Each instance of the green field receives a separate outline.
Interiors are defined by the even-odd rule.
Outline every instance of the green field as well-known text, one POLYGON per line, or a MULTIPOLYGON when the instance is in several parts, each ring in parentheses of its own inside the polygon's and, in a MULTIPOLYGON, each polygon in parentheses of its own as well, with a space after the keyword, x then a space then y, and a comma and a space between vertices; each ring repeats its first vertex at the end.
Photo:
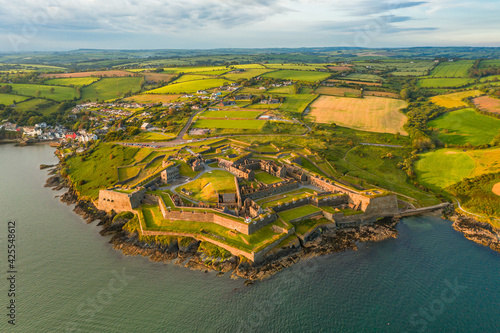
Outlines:
POLYGON ((427 127, 438 129, 438 139, 445 143, 452 144, 463 145, 469 143, 473 145, 489 144, 497 134, 500 129, 500 120, 480 114, 471 109, 464 109, 447 113, 429 122, 427 127))
POLYGON ((245 79, 247 80, 261 75, 266 73, 272 71, 271 69, 263 69, 261 66, 260 68, 250 69, 245 70, 244 72, 236 73, 228 73, 224 75, 224 77, 230 80, 236 80, 234 81, 245 79))
POLYGON ((429 78, 423 79, 418 80, 417 86, 424 88, 452 88, 465 86, 473 82, 473 79, 461 78, 429 78))
POLYGON ((140 149, 104 143, 101 143, 90 155, 83 160, 79 157, 73 157, 66 160, 68 174, 77 191, 81 194, 83 198, 88 198, 94 200, 98 198, 99 193, 99 189, 104 189, 109 187, 118 180, 117 166, 129 165, 134 162, 134 156, 140 149))
POLYGON ((205 67, 182 67, 164 68, 164 72, 169 73, 188 73, 205 72, 209 72, 225 70, 230 70, 225 66, 207 66, 205 67))
POLYGON ((123 77, 119 78, 104 78, 82 89, 82 95, 81 100, 89 100, 93 101, 100 100, 108 101, 109 100, 113 100, 122 97, 125 93, 130 92, 134 93, 140 91, 141 87, 141 81, 144 79, 141 77, 123 77))
POLYGON ((497 60, 483 60, 480 62, 479 69, 484 69, 490 67, 500 67, 500 60, 496 59, 497 60))
POLYGON ((295 92, 295 90, 293 86, 285 86, 283 87, 277 87, 268 89, 266 92, 272 94, 294 94, 295 92))
POLYGON ((468 71, 474 64, 474 60, 461 60, 454 62, 443 62, 438 65, 431 73, 431 77, 450 78, 463 78, 467 77, 468 71))
POLYGON ((44 81, 44 84, 53 85, 67 86, 82 87, 87 86, 95 82, 100 80, 100 78, 96 77, 82 77, 80 78, 64 78, 52 79, 44 81))
POLYGON ((27 100, 16 105, 16 111, 36 111, 42 113, 42 115, 48 115, 58 110, 57 109, 58 103, 43 98, 33 99, 27 100))
POLYGON ((381 77, 377 75, 370 74, 366 74, 352 73, 354 74, 350 74, 345 77, 342 78, 342 80, 352 80, 357 81, 376 82, 380 82, 385 80, 381 77))
POLYGON ((193 126, 195 128, 210 128, 233 129, 251 129, 260 130, 265 125, 266 121, 262 120, 229 120, 207 119, 198 119, 193 126))
POLYGON ((257 111, 205 111, 199 116, 201 117, 212 118, 229 118, 250 119, 255 119, 263 112, 257 111))
POLYGON ((282 194, 262 199, 255 201, 264 208, 271 207, 293 201, 294 199, 297 200, 307 197, 311 196, 314 192, 314 191, 308 188, 303 188, 296 190, 282 194))
POLYGON ((415 169, 417 173, 419 182, 432 187, 442 189, 451 185, 469 176, 475 166, 474 160, 466 153, 448 149, 443 149, 426 153, 421 155, 419 160, 415 164, 415 169))
POLYGON ((300 116, 304 111, 307 106, 317 97, 317 95, 311 94, 291 94, 285 96, 285 100, 280 107, 280 110, 288 113, 292 113, 296 116, 300 116))
POLYGON ((442 149, 426 153, 421 155, 419 160, 416 162, 415 167, 419 180, 424 184, 439 188, 445 188, 465 178, 477 177, 482 175, 500 172, 500 148, 490 148, 492 149, 470 150, 446 149, 442 149))
POLYGON ((193 192, 192 198, 202 201, 217 202, 218 200, 217 193, 236 193, 235 181, 234 180, 234 175, 226 171, 220 170, 214 170, 204 174, 199 178, 181 187, 193 192))
POLYGON ((279 216, 284 220, 288 222, 288 221, 304 216, 317 212, 321 211, 321 209, 317 207, 310 205, 306 205, 300 207, 284 211, 279 213, 279 216))
POLYGON ((6 105, 10 105, 21 102, 29 98, 30 97, 16 95, 8 94, 0 94, 0 104, 6 105))
POLYGON ((274 176, 265 172, 261 171, 262 172, 257 172, 255 175, 255 179, 266 184, 272 184, 277 183, 282 181, 282 179, 274 176))
POLYGON ((203 90, 218 87, 230 83, 230 81, 223 79, 204 79, 202 80, 198 80, 185 82, 174 84, 170 84, 166 86, 152 90, 146 92, 146 93, 159 94, 171 94, 190 93, 194 93, 199 90, 203 90))
POLYGON ((138 135, 135 139, 135 141, 162 141, 169 140, 175 137, 175 135, 170 133, 150 132, 142 132, 142 133, 138 135))
POLYGON ((296 64, 285 63, 281 64, 266 64, 265 66, 270 69, 295 70, 310 71, 314 71, 318 69, 325 69, 326 66, 323 64, 296 64))
POLYGON ((40 97, 50 99, 57 101, 61 101, 74 99, 79 97, 77 92, 75 88, 58 86, 54 86, 34 84, 11 84, 14 93, 21 95, 33 97, 40 97), (53 89, 53 92, 50 91, 53 89))
POLYGON ((185 74, 183 75, 174 81, 169 84, 173 84, 186 82, 193 81, 197 80, 210 79, 210 77, 206 75, 187 74, 185 74))
POLYGON ((326 73, 310 71, 285 70, 284 70, 279 71, 271 72, 262 75, 262 77, 266 77, 284 80, 304 81, 308 81, 312 82, 321 81, 327 78, 332 74, 326 73))

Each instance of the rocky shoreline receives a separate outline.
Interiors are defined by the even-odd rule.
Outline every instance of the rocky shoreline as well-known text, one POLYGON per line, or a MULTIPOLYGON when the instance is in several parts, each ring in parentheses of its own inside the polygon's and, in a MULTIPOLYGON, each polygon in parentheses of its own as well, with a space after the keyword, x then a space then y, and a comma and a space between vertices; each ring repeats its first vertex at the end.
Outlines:
MULTIPOLYGON (((311 234, 305 238, 297 237, 285 247, 275 249, 266 255, 264 263, 255 264, 237 256, 232 256, 225 259, 209 257, 205 254, 197 251, 201 241, 194 240, 188 244, 180 244, 175 238, 169 245, 140 241, 138 233, 130 233, 122 228, 129 220, 125 218, 119 218, 97 209, 92 202, 80 199, 68 180, 60 175, 60 165, 47 166, 42 164, 41 169, 49 169, 49 176, 45 186, 57 190, 68 188, 67 192, 60 196, 60 200, 68 205, 75 204, 74 212, 83 217, 87 223, 98 221, 98 225, 102 227, 100 234, 104 236, 111 236, 110 242, 116 250, 120 250, 123 254, 132 256, 139 255, 147 257, 154 262, 169 262, 189 268, 207 272, 211 270, 218 271, 220 276, 231 272, 231 278, 244 278, 247 284, 268 278, 280 271, 302 260, 323 255, 350 250, 357 250, 357 242, 381 241, 391 238, 396 238, 398 233, 395 228, 399 219, 383 219, 371 225, 340 229, 318 228, 311 234)), ((444 213, 446 218, 454 222, 453 227, 468 239, 500 252, 500 232, 488 224, 449 211, 444 213)))
POLYGON ((465 238, 474 242, 480 244, 500 253, 500 230, 496 229, 490 224, 478 221, 470 217, 461 215, 457 213, 455 213, 451 216, 447 218, 454 222, 452 225, 455 230, 463 234, 465 238))
POLYGON ((40 169, 49 169, 49 176, 45 186, 57 190, 68 188, 67 192, 60 196, 60 200, 68 205, 75 204, 74 212, 84 218, 88 224, 98 220, 98 225, 102 227, 100 234, 104 236, 111 236, 110 242, 114 248, 126 255, 139 255, 146 257, 155 262, 171 262, 192 269, 207 271, 211 270, 218 271, 220 276, 231 271, 231 279, 240 277, 246 279, 246 284, 250 284, 254 281, 266 279, 285 268, 305 259, 326 254, 357 249, 356 242, 379 241, 397 237, 396 225, 398 220, 384 220, 369 226, 343 229, 323 229, 319 228, 305 239, 298 238, 286 247, 275 250, 269 254, 263 263, 255 264, 234 255, 225 259, 208 257, 205 253, 198 252, 199 241, 194 240, 189 244, 181 245, 175 240, 169 244, 152 244, 140 241, 137 233, 131 233, 121 228, 127 223, 128 219, 119 218, 97 209, 91 201, 80 200, 68 180, 60 175, 60 165, 48 166, 42 165, 40 169))

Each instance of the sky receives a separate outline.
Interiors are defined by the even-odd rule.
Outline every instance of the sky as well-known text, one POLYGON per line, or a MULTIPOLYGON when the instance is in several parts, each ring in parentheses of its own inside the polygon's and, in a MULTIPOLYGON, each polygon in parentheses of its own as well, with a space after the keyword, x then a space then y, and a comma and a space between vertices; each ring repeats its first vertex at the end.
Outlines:
POLYGON ((0 0, 0 51, 59 51, 85 48, 102 49, 192 49, 302 47, 366 47, 370 48, 428 46, 500 46, 500 0, 467 1, 455 0, 425 0, 421 1, 377 0, 160 0, 0 0))

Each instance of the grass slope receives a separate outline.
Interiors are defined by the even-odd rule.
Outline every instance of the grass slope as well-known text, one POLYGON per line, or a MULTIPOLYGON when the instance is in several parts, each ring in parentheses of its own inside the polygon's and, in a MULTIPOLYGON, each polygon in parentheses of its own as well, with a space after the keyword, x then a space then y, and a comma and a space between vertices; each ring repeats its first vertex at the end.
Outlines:
POLYGON ((13 92, 17 94, 26 96, 35 97, 40 97, 50 99, 57 101, 71 100, 71 99, 79 97, 76 89, 68 87, 54 86, 35 84, 10 84, 13 88, 13 92), (50 92, 52 88, 54 91, 50 92))
POLYGON ((329 77, 330 75, 329 73, 309 71, 287 70, 278 70, 280 71, 270 72, 261 76, 266 77, 285 80, 304 81, 310 81, 312 82, 321 81, 329 77))
POLYGON ((209 173, 208 172, 204 174, 199 178, 183 186, 182 187, 193 192, 192 198, 198 200, 213 202, 218 202, 217 193, 221 193, 236 192, 234 177, 231 173, 221 170, 214 170, 209 173))
POLYGON ((447 113, 427 123, 429 127, 438 129, 437 138, 445 143, 461 145, 469 143, 473 145, 478 145, 490 143, 497 134, 500 129, 500 120, 480 114, 471 109, 465 109, 447 113))
POLYGON ((474 160, 466 153, 448 149, 441 149, 436 151, 426 153, 421 155, 419 160, 415 164, 415 169, 417 173, 419 182, 426 185, 434 188, 443 189, 469 176, 474 169, 475 165, 474 160))
POLYGON ((29 98, 30 97, 16 95, 8 94, 0 94, 0 104, 6 105, 10 105, 12 104, 21 102, 29 98))
POLYGON ((123 77, 121 78, 104 78, 82 89, 82 100, 90 100, 94 101, 99 100, 113 100, 122 97, 125 93, 130 91, 132 93, 140 91, 142 78, 140 77, 123 77))

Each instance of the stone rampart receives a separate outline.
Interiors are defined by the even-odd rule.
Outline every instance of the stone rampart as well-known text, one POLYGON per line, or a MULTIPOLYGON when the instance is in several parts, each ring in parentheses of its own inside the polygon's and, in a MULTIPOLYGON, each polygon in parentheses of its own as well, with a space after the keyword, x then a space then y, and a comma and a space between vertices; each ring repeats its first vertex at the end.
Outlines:
POLYGON ((112 210, 116 212, 131 211, 136 208, 140 206, 144 197, 145 189, 140 190, 130 193, 119 192, 112 189, 107 190, 100 190, 99 193, 98 205, 98 209, 103 210, 108 212, 112 210))
POLYGON ((245 223, 242 218, 239 222, 238 218, 219 212, 211 212, 205 208, 187 208, 184 212, 181 207, 177 208, 180 210, 171 210, 165 207, 165 204, 162 198, 157 197, 159 202, 160 210, 164 218, 168 220, 176 220, 191 221, 207 223, 214 223, 232 230, 236 230, 244 234, 249 235, 251 232, 250 224, 245 223), (197 210, 201 210, 198 213, 197 210))

